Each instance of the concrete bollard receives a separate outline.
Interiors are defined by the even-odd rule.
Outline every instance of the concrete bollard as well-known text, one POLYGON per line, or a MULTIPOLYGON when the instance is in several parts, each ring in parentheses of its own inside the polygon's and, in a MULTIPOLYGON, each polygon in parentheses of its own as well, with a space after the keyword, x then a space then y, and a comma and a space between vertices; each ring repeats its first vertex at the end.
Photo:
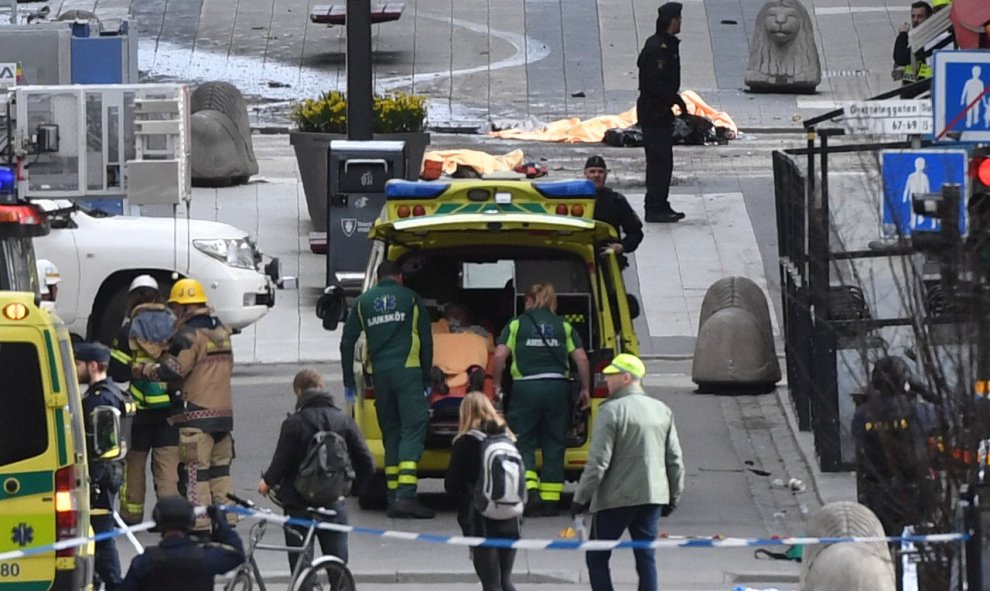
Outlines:
MULTIPOLYGON (((863 543, 844 542, 836 544, 806 546, 802 559, 800 582, 802 591, 895 591, 895 569, 889 548, 885 542, 863 543)), ((811 537, 839 537, 848 536, 879 537, 885 535, 881 523, 872 511, 865 506, 854 502, 836 502, 825 505, 809 517, 807 535, 811 537)))
POLYGON ((692 378, 701 393, 719 392, 760 393, 772 391, 782 376, 776 354, 769 308, 762 290, 752 281, 743 277, 728 277, 715 282, 707 291, 701 310, 692 371, 692 378))
POLYGON ((783 93, 814 93, 821 80, 822 73, 810 15, 799 0, 768 0, 760 10, 755 20, 755 29, 751 37, 750 53, 745 82, 753 92, 783 93))
POLYGON ((258 173, 258 166, 253 147, 246 103, 239 90, 228 82, 207 82, 196 88, 190 97, 192 148, 191 164, 193 184, 197 186, 222 186, 245 183, 251 175, 258 173))

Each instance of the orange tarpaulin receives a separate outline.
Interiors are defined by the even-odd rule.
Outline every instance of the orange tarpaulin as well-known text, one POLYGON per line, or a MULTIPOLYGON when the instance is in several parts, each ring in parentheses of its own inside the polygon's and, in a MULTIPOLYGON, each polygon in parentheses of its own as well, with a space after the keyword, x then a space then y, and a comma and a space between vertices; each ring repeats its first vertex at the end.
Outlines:
MULTIPOLYGON (((548 141, 570 143, 599 143, 603 141, 606 129, 630 127, 637 122, 636 108, 634 107, 619 115, 604 115, 585 120, 574 118, 564 119, 553 122, 541 129, 529 131, 511 129, 489 132, 491 136, 506 139, 548 141)), ((718 111, 711 107, 693 91, 685 91, 681 93, 689 113, 711 119, 716 126, 729 128, 736 135, 739 129, 729 115, 723 111, 718 111)))
POLYGON ((494 156, 481 151, 466 149, 458 149, 454 150, 434 151, 425 152, 424 161, 441 161, 443 173, 453 174, 459 164, 468 166, 483 174, 490 174, 496 171, 509 171, 522 163, 524 155, 523 151, 518 149, 500 156, 494 156))

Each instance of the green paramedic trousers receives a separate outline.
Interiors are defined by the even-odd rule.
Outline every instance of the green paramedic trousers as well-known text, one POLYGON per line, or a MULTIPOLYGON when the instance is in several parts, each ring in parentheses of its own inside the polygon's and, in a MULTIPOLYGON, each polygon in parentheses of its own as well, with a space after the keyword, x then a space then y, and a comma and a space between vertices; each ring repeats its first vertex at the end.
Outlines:
POLYGON ((517 446, 525 463, 527 491, 538 489, 541 500, 550 503, 558 502, 563 489, 566 430, 571 409, 569 382, 559 379, 513 381, 507 419, 510 427, 517 437, 517 446), (542 474, 537 476, 535 453, 537 446, 542 450, 542 474))
POLYGON ((385 469, 388 497, 390 504, 396 497, 415 498, 417 490, 417 465, 423 453, 429 418, 428 404, 424 394, 423 375, 420 368, 404 368, 373 373, 376 413, 382 435, 385 457, 385 469))

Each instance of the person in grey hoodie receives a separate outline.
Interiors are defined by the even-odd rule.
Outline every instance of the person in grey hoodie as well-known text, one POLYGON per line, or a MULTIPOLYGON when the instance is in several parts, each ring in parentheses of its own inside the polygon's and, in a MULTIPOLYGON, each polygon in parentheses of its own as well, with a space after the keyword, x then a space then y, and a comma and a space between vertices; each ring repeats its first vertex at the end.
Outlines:
MULTIPOLYGON (((257 485, 258 492, 264 496, 277 486, 277 501, 282 505, 287 516, 309 519, 306 501, 295 488, 294 481, 314 435, 320 431, 331 431, 339 434, 344 438, 355 476, 351 492, 359 492, 373 473, 374 467, 372 456, 354 420, 335 405, 321 375, 314 370, 306 369, 296 374, 292 385, 297 398, 295 411, 283 421, 275 451, 270 465, 257 485)), ((318 529, 316 534, 324 554, 333 555, 347 563, 348 557, 347 533, 318 529)), ((342 496, 337 502, 325 507, 336 512, 336 516, 328 522, 344 525, 348 524, 346 500, 342 496)), ((300 547, 307 528, 297 525, 288 525, 288 529, 294 529, 300 536, 294 535, 290 530, 285 532, 286 545, 300 547)), ((294 572, 299 553, 288 553, 290 569, 294 572)))
MULTIPOLYGON (((593 514, 590 538, 601 540, 618 540, 627 528, 633 540, 652 541, 658 537, 658 518, 668 516, 675 509, 684 489, 684 465, 672 411, 666 404, 646 394, 640 383, 647 370, 641 360, 631 354, 620 354, 603 370, 610 395, 600 408, 594 427, 588 459, 572 501, 571 514, 576 516, 591 510, 593 514)), ((592 591, 612 591, 609 564, 611 551, 587 551, 586 558, 592 591)), ((640 591, 655 591, 658 587, 655 553, 653 549, 635 549, 634 554, 640 591)))

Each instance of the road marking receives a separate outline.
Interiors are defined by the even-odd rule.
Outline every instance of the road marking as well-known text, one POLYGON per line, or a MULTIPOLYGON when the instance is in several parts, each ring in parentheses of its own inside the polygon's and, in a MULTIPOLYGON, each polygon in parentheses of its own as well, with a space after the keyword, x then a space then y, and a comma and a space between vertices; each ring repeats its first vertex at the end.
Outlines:
POLYGON ((904 12, 907 17, 905 7, 899 6, 894 7, 880 6, 859 6, 855 7, 845 6, 838 6, 836 7, 819 7, 814 10, 815 14, 821 16, 827 16, 844 15, 854 13, 896 12, 904 12))

